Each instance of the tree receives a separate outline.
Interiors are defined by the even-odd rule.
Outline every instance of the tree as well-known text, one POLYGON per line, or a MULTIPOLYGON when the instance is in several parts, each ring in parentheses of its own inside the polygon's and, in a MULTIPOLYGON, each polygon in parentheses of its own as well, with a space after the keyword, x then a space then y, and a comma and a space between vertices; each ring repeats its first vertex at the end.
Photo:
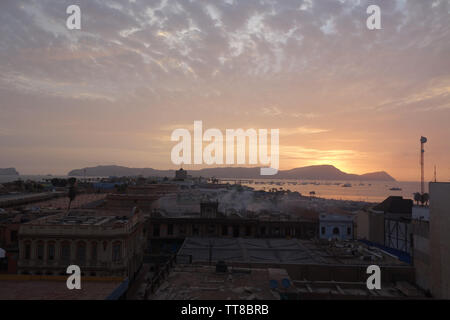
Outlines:
POLYGON ((428 205, 429 199, 429 194, 427 193, 425 193, 421 195, 421 199, 420 201, 423 207, 423 205, 428 205))
POLYGON ((422 197, 420 193, 419 192, 415 192, 417 193, 414 193, 414 202, 415 200, 418 206, 420 201, 421 201, 422 197))

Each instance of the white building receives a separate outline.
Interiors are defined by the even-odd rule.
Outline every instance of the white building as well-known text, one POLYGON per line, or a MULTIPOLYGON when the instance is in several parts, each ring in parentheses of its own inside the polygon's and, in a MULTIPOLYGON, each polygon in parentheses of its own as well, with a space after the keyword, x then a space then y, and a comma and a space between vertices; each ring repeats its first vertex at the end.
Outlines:
POLYGON ((319 222, 319 233, 321 239, 333 239, 344 240, 353 239, 353 221, 354 217, 350 215, 336 214, 324 214, 326 213, 320 215, 319 222))

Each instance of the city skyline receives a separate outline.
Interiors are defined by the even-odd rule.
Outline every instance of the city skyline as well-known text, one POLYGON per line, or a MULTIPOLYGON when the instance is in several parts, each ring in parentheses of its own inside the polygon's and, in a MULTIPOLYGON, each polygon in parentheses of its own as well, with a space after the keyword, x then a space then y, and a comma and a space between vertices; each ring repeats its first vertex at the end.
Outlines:
MULTIPOLYGON (((425 146, 425 179, 431 182, 436 164, 438 181, 450 180, 450 131, 447 126, 450 115, 450 38, 448 21, 449 1, 396 0, 298 1, 210 1, 206 6, 200 1, 183 2, 179 1, 78 1, 82 14, 82 30, 67 30, 66 25, 66 9, 71 1, 6 1, 0 3, 0 106, 2 111, 0 115, 0 168, 14 167, 22 174, 64 174, 73 169, 109 164, 160 169, 177 169, 170 161, 170 152, 175 143, 170 141, 171 132, 178 127, 191 130, 194 120, 200 120, 209 128, 227 129, 274 128, 280 130, 280 170, 313 165, 329 164, 349 173, 386 171, 400 181, 420 181, 420 136, 430 139, 425 146), (381 7, 382 30, 366 29, 366 8, 373 3, 381 7)), ((186 166, 188 170, 207 166, 186 166)))

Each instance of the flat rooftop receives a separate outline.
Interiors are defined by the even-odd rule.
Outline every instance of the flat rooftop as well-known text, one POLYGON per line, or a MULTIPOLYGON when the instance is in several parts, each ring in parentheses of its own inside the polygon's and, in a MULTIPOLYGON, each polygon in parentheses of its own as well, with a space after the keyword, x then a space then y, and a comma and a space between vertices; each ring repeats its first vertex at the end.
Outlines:
MULTIPOLYGON (((36 208, 45 209, 61 209, 66 210, 68 207, 70 199, 66 196, 62 196, 64 197, 60 197, 30 204, 25 207, 28 209, 36 208)), ((105 199, 106 195, 104 194, 80 194, 72 201, 71 206, 72 209, 79 208, 86 206, 92 203, 95 203, 101 200, 105 199)))
POLYGON ((125 212, 113 211, 114 215, 110 213, 105 215, 103 211, 95 210, 72 210, 67 214, 65 212, 37 219, 27 223, 38 226, 64 225, 79 226, 96 226, 100 227, 126 224, 133 218, 130 214, 131 210, 125 212))
POLYGON ((373 290, 369 290, 365 282, 347 282, 325 281, 293 281, 299 295, 299 299, 363 299, 367 300, 374 299, 387 299, 391 300, 408 299, 425 299, 426 297, 424 293, 409 283, 403 281, 392 284, 382 284, 381 289, 373 290))
POLYGON ((0 300, 105 300, 121 285, 123 279, 92 279, 84 281, 81 278, 81 290, 69 290, 66 285, 67 277, 53 277, 53 281, 50 277, 45 277, 39 278, 38 276, 0 275, 0 300))
POLYGON ((300 281, 292 280, 286 270, 281 268, 236 268, 229 265, 226 273, 216 272, 215 266, 177 264, 160 286, 148 299, 153 300, 269 300, 292 299, 296 300, 313 299, 362 299, 366 300, 377 299, 425 299, 424 293, 412 285, 404 281, 393 283, 383 283, 380 290, 368 290, 365 282, 319 281, 300 281))
POLYGON ((207 262, 211 259, 214 262, 222 260, 226 262, 261 263, 298 264, 314 264, 335 265, 339 264, 354 265, 369 265, 373 264, 382 265, 407 265, 394 257, 376 248, 372 247, 357 241, 327 242, 292 239, 271 239, 223 238, 207 238, 187 237, 184 242, 178 253, 180 259, 187 256, 192 256, 192 262, 207 262))
POLYGON ((229 271, 225 273, 217 273, 214 266, 181 265, 177 265, 171 272, 168 277, 156 291, 154 294, 149 296, 149 300, 255 300, 276 300, 280 298, 271 289, 269 283, 271 279, 270 269, 231 269, 229 266, 229 271))

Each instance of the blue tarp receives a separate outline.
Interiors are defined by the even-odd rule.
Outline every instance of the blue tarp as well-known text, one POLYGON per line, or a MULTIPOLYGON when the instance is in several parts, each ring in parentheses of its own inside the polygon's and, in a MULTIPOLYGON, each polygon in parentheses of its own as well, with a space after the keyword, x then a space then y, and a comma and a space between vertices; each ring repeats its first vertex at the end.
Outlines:
POLYGON ((397 257, 401 261, 410 264, 412 264, 412 259, 410 255, 411 254, 406 253, 406 252, 391 248, 387 247, 383 245, 366 240, 362 239, 358 240, 367 245, 379 248, 397 257))
POLYGON ((107 300, 117 300, 125 294, 128 289, 129 284, 129 280, 127 277, 106 299, 107 300))

